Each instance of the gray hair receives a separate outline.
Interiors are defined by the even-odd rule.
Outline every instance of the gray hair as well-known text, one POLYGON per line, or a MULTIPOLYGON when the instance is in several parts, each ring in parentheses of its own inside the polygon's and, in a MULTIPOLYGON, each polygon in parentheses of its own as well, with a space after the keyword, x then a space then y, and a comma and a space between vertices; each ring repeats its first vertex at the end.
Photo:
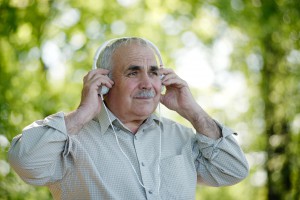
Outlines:
POLYGON ((157 58, 160 65, 163 65, 160 53, 158 49, 153 43, 148 40, 142 38, 136 37, 125 37, 121 38, 118 38, 110 40, 105 43, 100 47, 101 51, 96 61, 96 64, 97 68, 101 68, 105 69, 112 70, 112 57, 114 53, 118 48, 122 46, 126 46, 132 44, 136 44, 147 47, 151 48, 155 53, 156 58, 157 58))

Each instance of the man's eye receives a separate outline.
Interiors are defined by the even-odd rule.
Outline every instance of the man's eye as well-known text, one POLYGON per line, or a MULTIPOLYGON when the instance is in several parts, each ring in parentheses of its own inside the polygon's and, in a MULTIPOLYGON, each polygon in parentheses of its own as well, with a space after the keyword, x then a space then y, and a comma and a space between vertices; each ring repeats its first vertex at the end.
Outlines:
POLYGON ((132 77, 137 75, 137 72, 130 72, 130 74, 129 72, 127 76, 129 77, 132 77))
POLYGON ((151 71, 151 74, 156 76, 160 75, 158 73, 158 71, 151 71))

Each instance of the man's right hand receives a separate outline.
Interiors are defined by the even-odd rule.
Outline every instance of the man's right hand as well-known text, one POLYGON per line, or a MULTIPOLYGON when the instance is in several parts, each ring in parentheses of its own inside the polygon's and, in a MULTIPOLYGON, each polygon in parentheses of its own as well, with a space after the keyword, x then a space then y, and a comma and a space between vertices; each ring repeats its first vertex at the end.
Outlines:
POLYGON ((68 134, 74 134, 78 133, 83 126, 89 121, 93 119, 94 117, 100 113, 101 109, 101 98, 98 94, 99 86, 104 85, 109 88, 113 87, 114 82, 108 77, 109 70, 103 69, 94 69, 96 70, 91 70, 88 74, 84 76, 83 81, 83 87, 82 91, 80 104, 78 108, 74 111, 70 113, 65 116, 65 121, 68 134))

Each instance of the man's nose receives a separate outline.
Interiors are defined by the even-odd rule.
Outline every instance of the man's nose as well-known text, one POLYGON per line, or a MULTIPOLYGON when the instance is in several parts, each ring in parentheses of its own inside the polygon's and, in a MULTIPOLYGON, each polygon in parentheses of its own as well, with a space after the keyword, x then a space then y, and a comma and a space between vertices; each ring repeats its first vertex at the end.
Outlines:
POLYGON ((146 73, 142 75, 140 81, 140 88, 143 89, 151 89, 152 85, 151 77, 150 77, 148 73, 146 73))

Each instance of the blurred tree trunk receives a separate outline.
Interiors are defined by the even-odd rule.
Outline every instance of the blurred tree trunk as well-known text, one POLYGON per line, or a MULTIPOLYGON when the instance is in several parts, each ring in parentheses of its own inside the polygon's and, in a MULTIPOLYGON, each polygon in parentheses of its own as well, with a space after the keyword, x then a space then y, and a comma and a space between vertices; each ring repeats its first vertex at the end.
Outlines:
MULTIPOLYGON (((298 105, 294 106, 293 98, 288 98, 297 92, 297 86, 290 84, 297 74, 290 69, 287 60, 287 56, 290 51, 298 46, 290 39, 293 27, 290 23, 294 20, 286 21, 287 17, 293 17, 300 12, 290 12, 297 11, 292 8, 293 4, 286 4, 288 8, 285 12, 284 7, 272 2, 262 2, 262 20, 267 24, 262 26, 263 33, 261 40, 262 53, 264 60, 263 66, 261 72, 261 83, 260 88, 264 104, 265 132, 267 136, 266 146, 267 156, 266 169, 268 177, 267 185, 268 195, 268 199, 272 200, 291 199, 299 199, 299 194, 293 193, 293 190, 298 190, 299 186, 293 184, 292 176, 292 170, 294 167, 298 168, 296 161, 294 164, 292 159, 297 153, 293 155, 293 142, 298 142, 291 140, 292 133, 290 127, 291 121, 297 113, 298 105), (286 31, 288 25, 290 30, 286 31), (293 106, 297 110, 292 110, 293 106)), ((293 175, 299 176, 299 172, 293 175)))
POLYGON ((267 185, 268 193, 268 199, 273 200, 287 199, 284 197, 291 192, 291 172, 289 162, 290 153, 288 144, 290 140, 289 134, 290 134, 288 121, 285 116, 279 113, 277 105, 284 102, 287 96, 278 94, 284 93, 284 87, 278 87, 277 81, 284 81, 285 77, 277 77, 282 75, 279 72, 279 64, 282 59, 284 59, 281 50, 272 45, 271 41, 272 41, 271 35, 266 35, 262 45, 265 47, 264 64, 261 72, 262 78, 260 88, 264 104, 265 132, 267 136, 266 146, 267 156, 266 169, 268 177, 267 185))
MULTIPOLYGON (((299 146, 299 128, 293 129, 291 126, 293 122, 298 120, 300 107, 299 100, 300 60, 299 62, 300 25, 299 21, 300 13, 300 5, 297 0, 281 1, 244 1, 232 0, 231 4, 224 1, 218 1, 215 4, 219 9, 222 16, 230 26, 240 29, 242 33, 249 37, 249 42, 246 46, 242 46, 244 55, 238 57, 247 57, 246 48, 252 53, 261 55, 263 61, 259 73, 260 81, 259 85, 254 85, 259 91, 260 97, 256 96, 255 98, 257 102, 262 101, 264 110, 257 110, 256 112, 263 112, 262 119, 264 122, 264 128, 263 133, 257 141, 265 137, 265 146, 261 150, 266 152, 267 158, 265 165, 265 170, 267 174, 266 190, 268 194, 266 198, 270 200, 293 199, 297 200, 300 199, 299 189, 300 177, 299 173, 300 163, 299 155, 300 151, 299 146)), ((244 71, 249 80, 254 77, 250 67, 242 63, 246 60, 234 60, 237 70, 244 71), (245 66, 242 70, 241 66, 245 66)))

